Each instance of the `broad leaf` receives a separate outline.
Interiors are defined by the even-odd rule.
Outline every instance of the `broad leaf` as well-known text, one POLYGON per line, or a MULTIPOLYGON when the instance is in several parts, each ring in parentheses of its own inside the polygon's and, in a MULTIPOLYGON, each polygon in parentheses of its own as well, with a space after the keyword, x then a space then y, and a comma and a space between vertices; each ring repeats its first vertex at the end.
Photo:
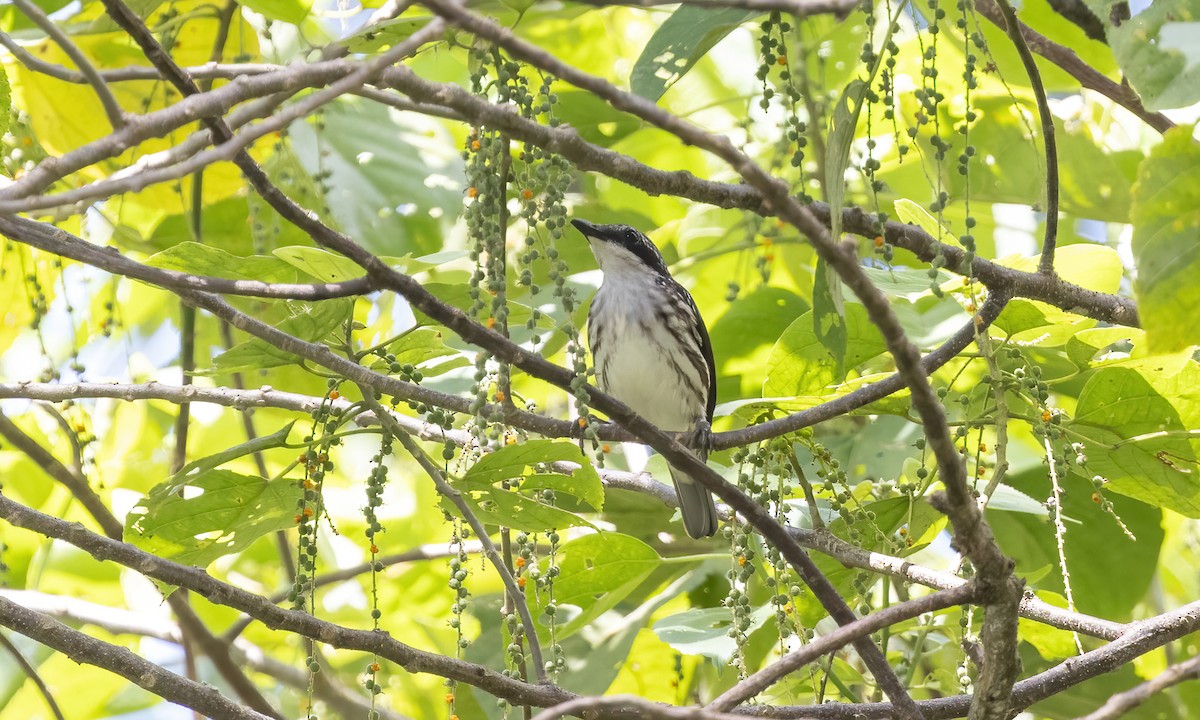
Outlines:
POLYGON ((170 482, 157 486, 131 510, 126 520, 127 539, 143 550, 181 563, 204 567, 220 556, 240 551, 265 534, 294 526, 297 501, 303 493, 294 479, 267 480, 223 470, 212 470, 191 478, 182 488, 170 482))
MULTIPOLYGON (((348 299, 332 299, 309 304, 296 303, 291 306, 297 310, 296 314, 279 324, 277 329, 309 342, 321 341, 348 319, 353 307, 353 301, 348 299)), ((298 362, 299 358, 260 339, 254 339, 239 344, 214 358, 215 371, 224 372, 246 371, 280 366, 298 362)))
POLYGON ((632 93, 656 102, 666 90, 684 75, 713 47, 737 27, 762 12, 735 8, 707 8, 685 5, 680 7, 657 29, 636 61, 632 70, 630 82, 632 93))
POLYGON ((1141 165, 1134 194, 1132 246, 1137 273, 1134 286, 1140 316, 1152 351, 1169 352, 1200 344, 1200 332, 1193 311, 1200 305, 1200 150, 1191 138, 1192 127, 1181 127, 1166 133, 1163 141, 1141 165))

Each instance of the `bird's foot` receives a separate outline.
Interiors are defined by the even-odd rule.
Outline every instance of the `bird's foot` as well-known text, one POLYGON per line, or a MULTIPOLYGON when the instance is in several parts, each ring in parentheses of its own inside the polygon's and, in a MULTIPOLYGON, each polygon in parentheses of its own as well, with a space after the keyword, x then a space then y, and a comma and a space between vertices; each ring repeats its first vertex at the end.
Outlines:
POLYGON ((696 425, 694 429, 682 435, 680 439, 683 444, 694 451, 702 453, 706 456, 712 451, 714 442, 713 434, 710 423, 706 420, 701 420, 696 425))

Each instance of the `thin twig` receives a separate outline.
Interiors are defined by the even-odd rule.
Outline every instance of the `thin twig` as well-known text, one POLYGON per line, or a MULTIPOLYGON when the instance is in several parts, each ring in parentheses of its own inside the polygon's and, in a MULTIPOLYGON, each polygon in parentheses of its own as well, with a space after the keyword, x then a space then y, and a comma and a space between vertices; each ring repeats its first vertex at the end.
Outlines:
POLYGON ((56 720, 66 720, 57 702, 45 681, 30 662, 11 641, 6 635, 0 632, 0 645, 11 657, 30 681, 34 684, 45 701, 49 709, 56 720))

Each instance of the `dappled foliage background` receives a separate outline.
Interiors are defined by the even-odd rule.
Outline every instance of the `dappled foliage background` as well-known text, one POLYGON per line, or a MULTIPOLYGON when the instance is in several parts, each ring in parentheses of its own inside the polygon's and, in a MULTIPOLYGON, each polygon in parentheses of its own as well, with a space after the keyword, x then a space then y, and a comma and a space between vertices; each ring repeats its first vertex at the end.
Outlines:
MULTIPOLYGON (((1049 188, 1035 91, 1010 38, 968 3, 865 4, 799 18, 754 7, 625 7, 586 3, 470 3, 546 52, 728 139, 806 201, 866 212, 848 239, 910 339, 926 353, 972 325, 990 290, 940 251, 922 261, 882 231, 885 219, 910 224, 947 247, 1026 274, 1036 271, 1052 194, 1061 212, 1053 268, 1062 279, 1102 295, 1136 299, 1140 328, 1043 295, 1011 299, 981 339, 931 373, 976 490, 1000 476, 985 513, 999 546, 1043 605, 1122 624, 1174 611, 1197 597, 1199 369, 1194 358, 1200 152, 1187 125, 1163 131, 1158 112, 1196 103, 1194 39, 1180 39, 1191 3, 1155 3, 1121 22, 1115 3, 1088 3, 1107 36, 1096 40, 1044 0, 1022 2, 1019 19, 1104 77, 1129 80, 1127 109, 1044 57, 1037 61, 1053 113, 1059 183, 1049 188)), ((123 525, 125 542, 340 626, 381 630, 411 646, 535 680, 500 579, 412 453, 396 449, 344 374, 228 327, 210 313, 184 310, 175 293, 28 246, 10 224, 0 264, 3 441, 0 470, 4 498, 97 530, 97 518, 56 472, 82 477, 123 525), (178 425, 184 378, 198 387, 272 389, 244 402, 192 403, 186 435, 178 425), (137 399, 132 387, 151 383, 168 388, 137 399), (71 384, 119 383, 110 393, 71 384)), ((588 362, 578 334, 600 273, 568 217, 633 225, 651 235, 709 323, 718 371, 718 433, 817 407, 895 371, 881 333, 796 228, 751 205, 697 203, 699 178, 738 193, 740 176, 706 150, 452 27, 403 61, 415 77, 453 85, 545 127, 573 130, 588 148, 547 147, 464 114, 462 106, 378 82, 266 131, 248 150, 285 194, 444 301, 582 377, 588 362), (684 177, 686 192, 659 194, 650 174, 624 169, 600 148, 684 177)), ((628 694, 671 704, 704 702, 835 624, 775 550, 737 521, 711 541, 690 541, 641 469, 665 481, 663 459, 588 431, 550 441, 493 411, 498 402, 566 421, 588 410, 586 400, 499 362, 388 290, 350 297, 312 301, 230 296, 236 310, 388 376, 461 399, 461 407, 398 401, 395 412, 427 423, 424 448, 495 536, 528 596, 554 682, 579 695, 628 694)), ((951 577, 971 575, 951 545, 946 520, 925 498, 941 486, 906 389, 802 431, 713 453, 709 464, 802 533, 823 524, 834 537, 815 558, 850 606, 862 615, 925 593, 916 572, 849 560, 852 545, 951 577)), ((227 155, 143 187, 147 166, 174 167, 185 158, 164 155, 201 126, 182 121, 40 187, 0 196, 2 207, 159 269, 269 283, 338 283, 364 275, 359 265, 317 244, 260 198, 227 155), (89 196, 89 183, 125 178, 89 196)), ((513 717, 523 709, 433 673, 409 673, 387 657, 302 640, 191 593, 186 601, 283 716, 513 717)), ((362 28, 376 4, 260 0, 216 5, 203 1, 133 4, 180 66, 220 65, 199 77, 202 91, 230 86, 231 78, 347 56, 365 63, 431 23, 423 5, 362 28)), ((237 697, 192 636, 183 651, 168 586, 46 535, 1 522, 3 596, 237 697)), ((14 188, 42 162, 111 136, 112 121, 92 84, 54 78, 37 64, 77 65, 20 7, 5 5, 0 24, 17 49, 6 54, 4 168, 14 188)), ((11 654, 0 654, 0 706, 14 717, 48 717, 47 694, 67 717, 171 717, 186 712, 121 677, 11 632, 11 654)), ((972 689, 982 609, 963 606, 920 615, 873 635, 915 699, 955 696, 972 689)), ((884 699, 856 652, 843 648, 770 688, 758 701, 781 706, 884 699)), ((1190 635, 1033 705, 1032 718, 1073 718, 1198 653, 1190 635)), ((97 1, 37 3, 100 71, 148 67, 143 52, 97 1)), ((1037 675, 1105 641, 1025 617, 1017 629, 1023 678, 1037 675)), ((181 93, 151 70, 107 82, 129 118, 177 106, 181 93)), ((1190 718, 1200 704, 1195 686, 1183 684, 1153 697, 1128 717, 1190 718)), ((291 107, 331 80, 286 88, 291 107)))

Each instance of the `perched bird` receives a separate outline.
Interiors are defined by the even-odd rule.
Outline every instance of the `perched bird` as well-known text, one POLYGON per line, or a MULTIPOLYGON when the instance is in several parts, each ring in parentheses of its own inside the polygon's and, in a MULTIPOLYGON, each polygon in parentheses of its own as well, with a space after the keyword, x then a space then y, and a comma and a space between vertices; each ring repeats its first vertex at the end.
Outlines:
MULTIPOLYGON (((659 250, 645 234, 625 225, 596 225, 577 219, 571 222, 586 238, 605 277, 588 310, 588 333, 599 389, 609 394, 664 431, 694 433, 687 443, 705 458, 716 395, 715 365, 709 335, 691 294, 671 277, 659 250)), ((685 531, 694 539, 713 535, 717 528, 716 508, 709 490, 685 473, 672 467, 670 472, 678 497, 685 531)))

